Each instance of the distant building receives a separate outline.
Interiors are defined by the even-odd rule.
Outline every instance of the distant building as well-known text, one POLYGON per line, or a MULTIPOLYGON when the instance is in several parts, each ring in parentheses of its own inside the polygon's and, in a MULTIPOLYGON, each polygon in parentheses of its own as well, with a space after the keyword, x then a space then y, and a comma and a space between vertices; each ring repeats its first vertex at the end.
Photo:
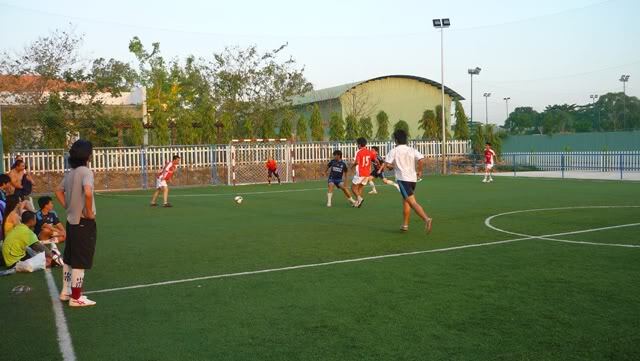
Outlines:
MULTIPOLYGON (((363 117, 371 117, 375 134, 377 127, 375 116, 380 111, 386 112, 389 118, 390 133, 394 124, 400 120, 404 120, 409 124, 411 136, 416 137, 423 132, 418 129, 418 122, 425 110, 430 109, 435 111, 435 107, 441 104, 441 84, 437 82, 421 77, 404 75, 388 75, 366 80, 313 91, 294 98, 293 104, 297 111, 309 119, 312 108, 316 103, 319 107, 325 128, 328 129, 328 123, 332 113, 338 113, 344 118, 351 114, 355 115, 359 119, 363 117)), ((448 124, 450 123, 452 101, 465 99, 453 90, 445 86, 445 114, 448 124)))

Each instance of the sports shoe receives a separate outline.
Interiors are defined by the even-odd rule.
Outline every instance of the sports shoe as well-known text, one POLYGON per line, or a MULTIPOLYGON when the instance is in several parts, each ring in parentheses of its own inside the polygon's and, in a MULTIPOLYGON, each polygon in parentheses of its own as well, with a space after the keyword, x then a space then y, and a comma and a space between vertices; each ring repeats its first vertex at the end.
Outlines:
POLYGON ((491 178, 487 181, 489 182, 493 182, 493 179, 491 178))
POLYGON ((377 190, 373 190, 368 193, 370 194, 377 194, 378 193, 377 190))
POLYGON ((168 208, 173 207, 171 203, 165 203, 164 202, 163 207, 168 208))
POLYGON ((400 192, 400 188, 398 184, 394 184, 394 187, 398 190, 396 191, 400 192))
POLYGON ((156 207, 159 205, 156 203, 151 203, 150 206, 152 207, 156 207))
POLYGON ((428 218, 425 222, 425 232, 428 234, 430 234, 432 229, 432 218, 428 218))
POLYGON ((62 292, 61 292, 59 296, 59 300, 65 302, 70 300, 70 294, 69 294, 62 292))
POLYGON ((407 232, 408 232, 408 225, 402 225, 400 229, 400 231, 404 233, 407 232))
POLYGON ((55 253, 51 252, 53 253, 52 258, 52 259, 55 263, 57 265, 61 267, 63 267, 64 266, 64 262, 62 258, 59 253, 60 252, 55 253))
POLYGON ((357 204, 357 208, 361 208, 362 204, 364 203, 364 199, 361 199, 357 204))
POLYGON ((97 303, 95 301, 89 300, 86 296, 82 296, 78 299, 69 298, 69 306, 72 307, 82 307, 93 306, 97 303))
POLYGON ((483 181, 481 182, 486 183, 489 181, 486 179, 487 178, 483 179, 483 181))
POLYGON ((332 206, 331 203, 327 203, 327 207, 331 207, 332 206))

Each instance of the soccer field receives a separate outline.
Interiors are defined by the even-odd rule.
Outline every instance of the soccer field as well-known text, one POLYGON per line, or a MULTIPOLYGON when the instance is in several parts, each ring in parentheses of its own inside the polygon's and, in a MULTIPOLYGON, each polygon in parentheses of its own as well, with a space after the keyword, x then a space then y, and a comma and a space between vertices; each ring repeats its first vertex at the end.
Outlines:
MULTIPOLYGON (((333 208, 326 208, 326 184, 321 182, 266 186, 216 187, 172 190, 170 209, 148 207, 150 192, 104 193, 97 196, 98 244, 94 268, 86 274, 86 291, 98 304, 94 308, 71 309, 64 303, 63 314, 55 314, 44 272, 0 278, 2 321, 2 360, 62 360, 60 349, 79 360, 585 360, 640 360, 640 183, 630 182, 503 178, 485 185, 478 176, 433 176, 418 184, 417 197, 434 220, 432 233, 426 236, 415 214, 408 233, 401 233, 401 198, 393 187, 379 185, 379 195, 368 195, 361 209, 351 208, 339 192, 334 194, 333 208), (9 294, 14 285, 30 285, 31 293, 9 294), (232 201, 237 193, 245 198, 240 206, 232 201)), ((59 290, 61 269, 50 272, 59 290)))

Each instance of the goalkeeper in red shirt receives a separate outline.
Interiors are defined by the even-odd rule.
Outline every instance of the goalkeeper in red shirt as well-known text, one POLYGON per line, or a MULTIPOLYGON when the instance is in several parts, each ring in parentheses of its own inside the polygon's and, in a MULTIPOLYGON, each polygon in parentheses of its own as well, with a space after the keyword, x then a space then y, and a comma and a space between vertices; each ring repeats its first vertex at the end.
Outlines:
POLYGON ((278 171, 276 161, 272 158, 274 157, 269 157, 269 158, 266 163, 266 167, 268 171, 268 183, 270 186, 272 178, 274 175, 279 183, 277 184, 281 184, 281 182, 278 171))

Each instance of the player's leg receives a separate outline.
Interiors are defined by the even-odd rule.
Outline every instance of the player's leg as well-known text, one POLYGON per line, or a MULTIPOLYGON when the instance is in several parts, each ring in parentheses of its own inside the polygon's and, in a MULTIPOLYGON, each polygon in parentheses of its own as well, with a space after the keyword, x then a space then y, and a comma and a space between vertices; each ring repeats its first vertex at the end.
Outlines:
POLYGON ((384 184, 391 185, 389 186, 394 186, 398 191, 400 190, 398 184, 383 176, 382 180, 384 184))
POLYGON ((403 199, 403 223, 401 227, 401 231, 405 232, 408 231, 409 220, 410 218, 411 207, 409 203, 406 199, 403 199))
POLYGON ((272 171, 270 170, 268 170, 268 184, 271 185, 272 175, 272 171))
POLYGON ((368 184, 372 187, 372 191, 369 192, 369 194, 377 194, 377 190, 375 186, 374 179, 374 177, 373 177, 369 180, 368 184))
POLYGON ((432 220, 427 214, 424 210, 422 206, 416 200, 414 195, 411 195, 411 196, 407 198, 407 201, 416 214, 424 221, 425 225, 425 231, 429 233, 431 231, 432 221, 432 220))
POLYGON ((356 204, 356 201, 352 196, 347 187, 344 186, 344 182, 340 182, 337 186, 342 190, 345 196, 352 206, 356 204))
POLYGON ((281 184, 281 181, 279 176, 279 172, 277 171, 275 171, 274 174, 278 182, 278 184, 281 184))
POLYGON ((166 184, 163 188, 163 207, 171 207, 171 205, 168 201, 169 188, 166 184))
POLYGON ((484 178, 483 181, 484 183, 488 182, 489 172, 489 166, 487 163, 485 166, 484 178))
POLYGON ((150 205, 153 206, 157 206, 157 199, 159 195, 161 188, 161 184, 160 186, 161 181, 159 180, 157 180, 156 185, 156 189, 152 196, 152 197, 150 205))
POLYGON ((328 184, 327 203, 327 207, 331 207, 332 205, 332 199, 334 187, 334 183, 330 181, 328 184))
POLYGON ((489 180, 488 180, 489 182, 493 182, 492 176, 494 167, 494 164, 491 164, 489 170, 489 180))
MULTIPOLYGON (((84 281, 85 270, 91 268, 95 251, 96 235, 96 225, 95 220, 82 219, 78 225, 68 225, 68 238, 64 256, 65 263, 71 265, 71 273, 70 277, 71 295, 69 301, 69 305, 73 307, 82 307, 95 305, 96 303, 83 296, 82 292, 84 281)), ((62 299, 63 294, 59 295, 62 299)))

